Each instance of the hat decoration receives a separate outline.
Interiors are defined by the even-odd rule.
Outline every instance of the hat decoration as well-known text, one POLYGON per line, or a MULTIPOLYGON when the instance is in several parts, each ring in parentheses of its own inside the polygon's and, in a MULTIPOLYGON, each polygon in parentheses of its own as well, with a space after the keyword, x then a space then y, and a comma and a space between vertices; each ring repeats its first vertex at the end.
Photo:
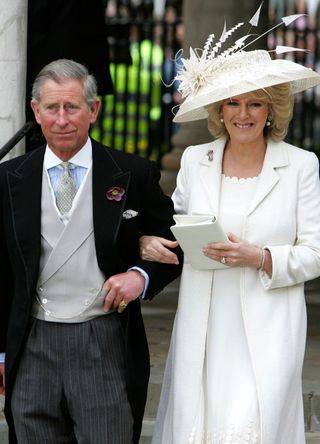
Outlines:
POLYGON ((247 92, 256 90, 281 83, 290 82, 294 93, 308 88, 320 83, 320 75, 310 69, 296 63, 282 59, 271 59, 269 52, 281 54, 291 51, 307 51, 298 47, 278 46, 272 51, 259 50, 247 51, 247 47, 279 26, 283 25, 287 26, 306 14, 297 14, 283 17, 277 25, 260 35, 252 34, 251 29, 258 26, 262 2, 258 9, 249 22, 251 26, 248 33, 235 41, 233 45, 227 49, 223 50, 225 43, 232 34, 245 24, 240 22, 227 31, 225 22, 222 33, 218 41, 214 45, 215 35, 210 34, 202 50, 190 48, 190 59, 181 57, 184 51, 180 50, 176 56, 176 62, 178 71, 174 80, 179 82, 178 90, 184 100, 174 118, 174 122, 181 122, 207 118, 205 106, 224 99, 247 92))

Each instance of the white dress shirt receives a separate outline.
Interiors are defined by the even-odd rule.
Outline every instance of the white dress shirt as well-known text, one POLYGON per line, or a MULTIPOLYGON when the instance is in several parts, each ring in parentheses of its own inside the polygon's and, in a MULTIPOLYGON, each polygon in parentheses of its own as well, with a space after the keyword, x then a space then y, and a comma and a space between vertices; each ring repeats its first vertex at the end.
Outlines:
POLYGON ((47 145, 44 158, 44 167, 47 173, 49 186, 51 191, 54 204, 60 218, 65 225, 67 224, 77 203, 87 176, 92 166, 92 146, 91 141, 89 138, 83 148, 76 153, 69 161, 70 165, 70 172, 75 182, 77 190, 77 193, 74 199, 71 210, 64 215, 61 215, 57 207, 55 193, 61 176, 64 172, 61 159, 55 155, 47 145))

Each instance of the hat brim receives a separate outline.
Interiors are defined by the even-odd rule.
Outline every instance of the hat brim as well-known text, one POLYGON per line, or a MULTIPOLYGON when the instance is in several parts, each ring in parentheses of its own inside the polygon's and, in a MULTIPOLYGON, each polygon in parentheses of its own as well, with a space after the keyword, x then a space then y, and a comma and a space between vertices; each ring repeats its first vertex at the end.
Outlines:
POLYGON ((205 108, 208 105, 233 97, 246 93, 283 83, 290 83, 293 94, 300 92, 320 84, 320 74, 311 69, 290 61, 281 59, 277 59, 264 63, 260 63, 256 72, 247 72, 245 78, 239 74, 238 78, 235 74, 231 77, 222 78, 222 76, 218 76, 206 86, 198 90, 195 94, 188 97, 180 106, 178 111, 172 122, 180 123, 208 118, 208 114, 205 108))

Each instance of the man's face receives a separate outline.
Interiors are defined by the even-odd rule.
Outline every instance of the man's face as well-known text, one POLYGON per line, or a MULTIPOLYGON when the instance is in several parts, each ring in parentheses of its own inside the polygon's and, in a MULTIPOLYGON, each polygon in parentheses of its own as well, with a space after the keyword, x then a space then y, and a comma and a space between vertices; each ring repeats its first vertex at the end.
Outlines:
POLYGON ((40 103, 38 104, 33 100, 31 104, 36 120, 41 126, 41 128, 48 145, 55 154, 64 161, 68 160, 83 147, 87 140, 90 125, 96 121, 100 103, 96 101, 90 107, 86 102, 83 93, 83 86, 82 82, 74 79, 68 79, 59 84, 52 80, 46 80, 41 89, 41 94, 40 103))

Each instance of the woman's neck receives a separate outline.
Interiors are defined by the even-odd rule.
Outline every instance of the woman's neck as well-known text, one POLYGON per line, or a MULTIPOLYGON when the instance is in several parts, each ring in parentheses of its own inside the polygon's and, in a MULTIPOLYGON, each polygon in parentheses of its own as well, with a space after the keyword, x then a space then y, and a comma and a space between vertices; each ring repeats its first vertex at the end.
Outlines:
POLYGON ((224 152, 222 171, 224 175, 234 177, 243 178, 254 177, 260 174, 263 164, 266 148, 266 141, 262 138, 261 140, 252 144, 237 144, 229 140, 226 145, 224 152))

